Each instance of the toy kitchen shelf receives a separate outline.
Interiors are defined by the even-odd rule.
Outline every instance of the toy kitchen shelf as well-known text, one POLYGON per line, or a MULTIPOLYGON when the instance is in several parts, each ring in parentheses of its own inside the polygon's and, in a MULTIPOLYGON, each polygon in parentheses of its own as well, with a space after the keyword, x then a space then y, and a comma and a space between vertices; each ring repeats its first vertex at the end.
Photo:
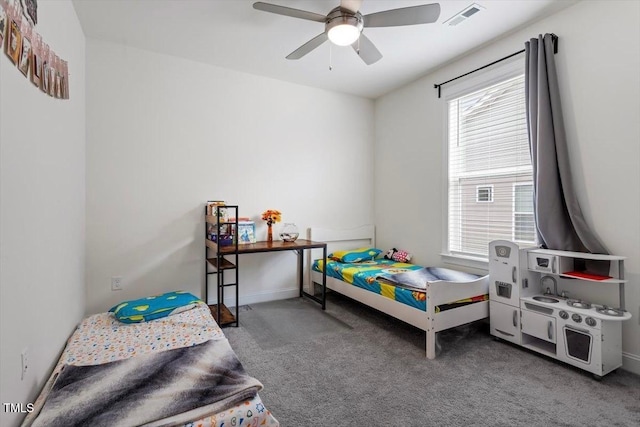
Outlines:
POLYGON ((625 309, 624 290, 624 284, 628 282, 624 277, 624 261, 626 257, 620 256, 584 253, 565 251, 541 249, 527 250, 528 270, 561 277, 606 285, 619 284, 619 309, 625 309))

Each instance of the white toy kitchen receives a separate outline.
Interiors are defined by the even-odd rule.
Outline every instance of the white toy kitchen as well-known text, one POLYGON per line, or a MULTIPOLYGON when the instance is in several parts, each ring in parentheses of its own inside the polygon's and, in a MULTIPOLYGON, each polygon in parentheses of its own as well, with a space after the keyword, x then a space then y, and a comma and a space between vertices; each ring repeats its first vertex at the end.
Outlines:
POLYGON ((489 243, 490 307, 490 327, 492 335, 546 355, 590 372, 598 379, 622 366, 622 322, 631 318, 631 314, 625 310, 624 297, 624 257, 521 247, 514 242, 500 240, 489 243))

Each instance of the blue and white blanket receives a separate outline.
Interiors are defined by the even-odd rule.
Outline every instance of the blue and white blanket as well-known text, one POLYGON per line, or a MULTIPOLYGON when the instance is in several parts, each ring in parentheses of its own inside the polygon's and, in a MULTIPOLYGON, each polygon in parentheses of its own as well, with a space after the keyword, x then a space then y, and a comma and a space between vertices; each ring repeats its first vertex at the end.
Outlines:
POLYGON ((426 267, 415 270, 393 274, 384 274, 377 277, 377 281, 386 282, 395 286, 403 287, 408 289, 425 290, 427 283, 439 281, 462 282, 467 282, 477 280, 480 276, 464 272, 435 267, 426 267))
POLYGON ((225 410, 255 396, 262 387, 261 383, 247 374, 226 339, 219 339, 192 346, 139 356, 100 365, 86 366, 66 365, 57 378, 40 413, 33 423, 32 427, 115 426, 127 427, 138 426, 156 427, 181 425, 225 410))

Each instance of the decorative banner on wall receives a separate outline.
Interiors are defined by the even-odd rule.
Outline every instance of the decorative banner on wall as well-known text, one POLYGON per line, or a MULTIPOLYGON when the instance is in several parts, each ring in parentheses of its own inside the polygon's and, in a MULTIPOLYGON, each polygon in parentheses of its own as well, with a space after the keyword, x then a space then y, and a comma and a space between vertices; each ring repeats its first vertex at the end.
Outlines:
POLYGON ((24 15, 28 20, 30 22, 31 26, 35 26, 37 23, 37 0, 21 0, 21 3, 24 15))
POLYGON ((0 49, 1 51, 4 45, 5 37, 7 25, 7 16, 5 10, 5 9, 1 3, 0 4, 0 49))
POLYGON ((42 92, 59 99, 69 99, 69 84, 68 63, 57 56, 53 50, 46 44, 34 28, 38 21, 37 12, 37 0, 0 0, 0 50, 4 50, 6 55, 19 71, 36 86, 40 88, 42 92))

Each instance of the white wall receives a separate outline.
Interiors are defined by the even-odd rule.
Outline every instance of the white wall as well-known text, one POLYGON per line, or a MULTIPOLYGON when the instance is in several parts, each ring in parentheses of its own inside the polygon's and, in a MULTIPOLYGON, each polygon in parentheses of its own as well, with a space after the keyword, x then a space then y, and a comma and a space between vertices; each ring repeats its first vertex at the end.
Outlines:
MULTIPOLYGON (((284 222, 295 222, 303 234, 308 226, 342 225, 346 227, 373 222, 373 101, 334 93, 224 69, 173 57, 91 39, 87 40, 87 311, 102 312, 121 300, 182 288, 200 296, 204 285, 204 204, 209 199, 240 205, 240 215, 256 220, 258 240, 266 239, 266 227, 258 216, 266 209, 280 209, 284 222), (111 276, 122 276, 124 290, 113 292, 110 288, 111 276)), ((294 252, 244 255, 240 258, 240 304, 296 296, 296 260, 294 252)), ((215 300, 215 286, 210 286, 210 301, 215 300)))
MULTIPOLYGON (((57 100, 44 94, 22 75, 4 54, 0 54, 0 246, 1 257, 0 278, 0 371, 1 375, 0 402, 25 404, 34 400, 58 357, 66 340, 84 314, 85 286, 85 40, 73 7, 70 1, 39 2, 37 31, 59 56, 68 61, 70 69, 70 100, 57 100), (29 369, 25 379, 21 380, 21 351, 28 347, 29 369)), ((6 413, 3 407, 0 413, 0 424, 4 426, 17 425, 24 414, 6 413)))
POLYGON ((413 252, 418 263, 441 266, 443 180, 442 155, 444 140, 444 105, 432 86, 522 49, 526 40, 551 31, 559 36, 559 51, 556 58, 573 173, 579 199, 587 221, 612 253, 627 256, 626 271, 629 282, 626 288, 626 306, 634 318, 623 325, 624 368, 640 374, 640 215, 640 83, 640 1, 583 1, 512 35, 508 36, 376 101, 375 186, 375 212, 378 244, 382 247, 402 247, 413 252), (388 203, 390 194, 394 194, 392 200, 402 200, 401 211, 388 203), (406 184, 398 186, 399 179, 406 184))

